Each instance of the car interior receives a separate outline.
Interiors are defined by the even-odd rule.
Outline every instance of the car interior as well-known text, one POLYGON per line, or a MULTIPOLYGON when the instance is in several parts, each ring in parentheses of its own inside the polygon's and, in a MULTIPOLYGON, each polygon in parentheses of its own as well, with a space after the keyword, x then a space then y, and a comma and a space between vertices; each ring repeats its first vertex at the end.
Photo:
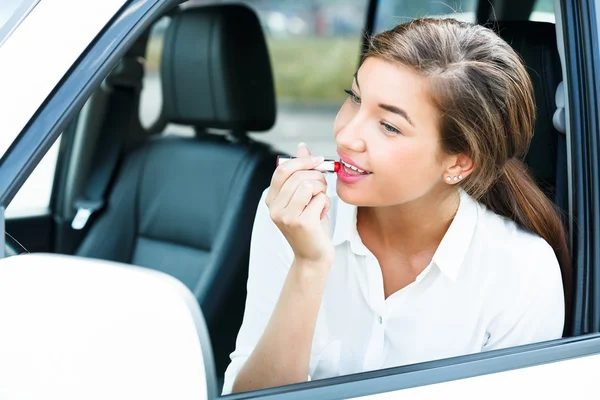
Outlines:
MULTIPOLYGON (((243 3, 191 1, 169 11, 164 29, 158 81, 162 95, 160 113, 150 126, 143 126, 138 115, 146 71, 143 62, 149 48, 151 36, 161 21, 142 36, 89 99, 76 118, 61 135, 49 216, 24 216, 7 220, 6 230, 30 252, 44 251, 117 261, 165 272, 183 282, 195 296, 204 314, 212 342, 217 378, 221 384, 242 320, 245 303, 249 248, 255 211, 263 190, 268 187, 278 154, 290 154, 289 150, 261 138, 276 134, 280 105, 277 98, 273 66, 263 21, 258 11, 263 1, 243 3), (172 131, 175 126, 187 134, 172 131)), ((536 1, 481 1, 475 2, 476 20, 497 31, 523 57, 533 83, 537 112, 534 135, 526 162, 540 186, 566 216, 568 212, 567 162, 561 61, 554 22, 529 20, 536 1)), ((373 29, 373 14, 365 12, 365 32, 373 29)))

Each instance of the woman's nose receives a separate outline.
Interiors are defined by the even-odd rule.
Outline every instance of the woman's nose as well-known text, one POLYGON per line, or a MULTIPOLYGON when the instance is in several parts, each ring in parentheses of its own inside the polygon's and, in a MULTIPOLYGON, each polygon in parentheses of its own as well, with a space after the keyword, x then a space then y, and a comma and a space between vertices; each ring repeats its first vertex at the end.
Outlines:
POLYGON ((336 141, 337 145, 341 148, 350 150, 353 152, 364 152, 366 148, 366 144, 364 138, 364 132, 360 125, 352 122, 349 122, 346 126, 341 129, 336 136, 336 141))

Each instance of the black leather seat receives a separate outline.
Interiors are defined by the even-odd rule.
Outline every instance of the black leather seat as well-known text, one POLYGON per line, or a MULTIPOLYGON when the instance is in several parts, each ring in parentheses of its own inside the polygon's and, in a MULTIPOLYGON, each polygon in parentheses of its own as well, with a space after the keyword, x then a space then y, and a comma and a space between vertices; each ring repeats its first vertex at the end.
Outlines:
POLYGON ((251 141, 247 136, 248 131, 265 131, 273 126, 275 119, 275 96, 268 52, 259 21, 253 12, 244 6, 228 5, 181 10, 173 15, 165 37, 161 75, 164 97, 163 116, 168 122, 193 126, 198 134, 193 139, 166 135, 152 137, 125 158, 109 197, 106 210, 101 214, 80 246, 77 255, 119 261, 162 271, 179 279, 192 290, 201 305, 211 335, 217 371, 222 373, 228 363, 228 356, 233 351, 245 304, 249 246, 254 216, 262 191, 268 186, 275 167, 276 156, 267 145, 251 141), (227 130, 229 135, 209 133, 212 127, 227 130))
POLYGON ((536 118, 533 137, 529 151, 525 160, 538 183, 549 197, 563 210, 567 210, 566 199, 567 186, 566 175, 567 171, 565 138, 564 134, 558 131, 553 123, 553 116, 557 108, 555 99, 558 87, 562 80, 562 72, 556 37, 555 25, 551 23, 528 21, 501 21, 490 26, 519 53, 527 67, 533 86, 536 105, 536 118))

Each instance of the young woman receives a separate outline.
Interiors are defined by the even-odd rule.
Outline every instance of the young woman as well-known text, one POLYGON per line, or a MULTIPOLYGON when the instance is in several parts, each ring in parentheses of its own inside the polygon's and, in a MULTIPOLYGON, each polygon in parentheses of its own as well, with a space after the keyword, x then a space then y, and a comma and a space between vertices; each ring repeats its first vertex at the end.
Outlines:
POLYGON ((313 170, 324 158, 311 156, 305 145, 298 146, 297 158, 279 165, 257 211, 252 241, 246 310, 234 353, 226 374, 223 393, 257 389, 561 338, 570 283, 570 265, 565 233, 558 213, 535 183, 522 162, 532 136, 535 112, 530 79, 521 61, 511 47, 488 28, 447 19, 418 19, 373 37, 333 127, 342 168, 335 176, 313 170))

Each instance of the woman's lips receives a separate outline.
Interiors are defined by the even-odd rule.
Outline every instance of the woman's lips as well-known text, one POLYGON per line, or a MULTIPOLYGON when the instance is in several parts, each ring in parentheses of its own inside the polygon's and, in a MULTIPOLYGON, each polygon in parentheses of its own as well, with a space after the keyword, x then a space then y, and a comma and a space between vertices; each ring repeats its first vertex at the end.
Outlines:
POLYGON ((368 172, 370 172, 365 168, 364 168, 359 165, 353 160, 345 154, 343 153, 338 149, 337 152, 339 156, 342 163, 345 163, 357 168, 363 171, 368 172))
POLYGON ((364 173, 360 173, 351 169, 342 162, 341 167, 337 172, 338 179, 344 183, 350 184, 355 183, 367 177, 372 174, 367 172, 364 173))
POLYGON ((344 154, 338 149, 337 151, 340 158, 341 168, 337 172, 338 179, 344 183, 349 183, 347 184, 355 183, 371 175, 371 172, 370 172, 356 164, 353 160, 344 154), (357 169, 361 171, 357 171, 357 169))

